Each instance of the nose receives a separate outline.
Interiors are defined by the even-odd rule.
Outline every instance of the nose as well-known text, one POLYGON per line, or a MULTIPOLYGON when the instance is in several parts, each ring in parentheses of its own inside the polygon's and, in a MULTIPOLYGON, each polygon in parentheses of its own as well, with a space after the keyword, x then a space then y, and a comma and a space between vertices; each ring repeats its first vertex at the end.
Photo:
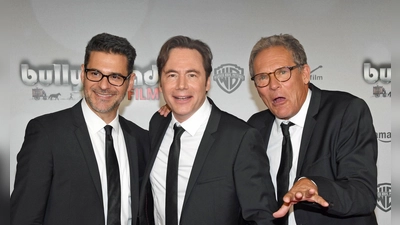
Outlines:
POLYGON ((274 90, 280 87, 281 86, 281 82, 276 79, 274 75, 271 75, 270 77, 270 81, 269 85, 268 85, 270 89, 274 90))
POLYGON ((179 75, 177 83, 177 89, 186 89, 187 85, 187 79, 185 75, 179 75))
POLYGON ((104 77, 98 82, 101 89, 105 89, 109 88, 110 84, 111 85, 108 80, 107 77, 104 77))

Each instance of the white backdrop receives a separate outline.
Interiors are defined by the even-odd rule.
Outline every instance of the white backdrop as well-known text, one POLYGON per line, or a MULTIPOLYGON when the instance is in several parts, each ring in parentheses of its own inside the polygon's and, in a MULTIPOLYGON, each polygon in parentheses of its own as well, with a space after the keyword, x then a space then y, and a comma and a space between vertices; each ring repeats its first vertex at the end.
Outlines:
POLYGON ((171 36, 182 34, 208 43, 214 53, 212 83, 209 95, 220 108, 246 120, 253 114, 265 108, 249 78, 248 69, 248 58, 252 47, 261 37, 287 32, 298 38, 305 48, 312 71, 312 81, 318 88, 347 91, 364 99, 371 108, 379 142, 378 174, 379 196, 376 212, 380 224, 390 224, 391 206, 391 52, 389 46, 388 5, 390 1, 355 0, 351 1, 330 0, 310 1, 284 0, 280 1, 264 0, 205 0, 201 1, 187 0, 158 1, 154 0, 85 0, 36 0, 16 1, 6 0, 0 12, 8 25, 2 26, 2 48, 8 57, 1 56, 0 68, 3 73, 0 78, 2 105, 8 106, 1 110, 1 120, 10 129, 0 131, 1 158, 10 158, 9 162, 2 160, 2 167, 9 167, 10 193, 13 187, 17 154, 23 141, 25 128, 29 120, 37 116, 72 106, 80 99, 79 70, 83 60, 85 47, 90 38, 98 33, 105 32, 126 37, 137 50, 138 55, 135 65, 137 77, 135 89, 131 99, 125 98, 121 114, 144 128, 148 128, 148 122, 151 116, 163 103, 162 96, 158 94, 155 60, 161 45, 171 36), (46 91, 46 100, 41 97, 35 101, 33 89, 46 91), (58 100, 49 98, 50 94, 58 94, 58 100))

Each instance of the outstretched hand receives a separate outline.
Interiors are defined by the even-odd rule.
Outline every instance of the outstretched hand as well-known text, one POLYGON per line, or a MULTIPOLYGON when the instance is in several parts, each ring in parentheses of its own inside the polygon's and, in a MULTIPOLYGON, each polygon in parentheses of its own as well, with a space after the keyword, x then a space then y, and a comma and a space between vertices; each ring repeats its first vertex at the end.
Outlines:
POLYGON ((329 203, 323 198, 318 194, 318 188, 310 179, 306 178, 302 178, 295 183, 291 189, 287 192, 283 198, 283 204, 279 210, 273 213, 274 218, 281 218, 287 214, 291 206, 297 203, 303 201, 314 202, 324 207, 328 207, 329 203))

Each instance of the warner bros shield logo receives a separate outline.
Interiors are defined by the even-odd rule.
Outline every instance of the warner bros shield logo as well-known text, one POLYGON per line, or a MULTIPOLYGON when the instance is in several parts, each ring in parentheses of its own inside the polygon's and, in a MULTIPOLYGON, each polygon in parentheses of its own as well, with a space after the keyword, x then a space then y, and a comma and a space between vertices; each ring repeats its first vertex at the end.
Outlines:
POLYGON ((244 69, 234 64, 222 64, 222 65, 214 69, 214 73, 213 80, 217 82, 218 86, 224 91, 229 94, 235 91, 241 84, 245 79, 244 73, 244 69))
POLYGON ((380 183, 382 184, 378 184, 377 191, 377 204, 378 208, 385 212, 387 212, 391 210, 391 184, 389 183, 380 183))

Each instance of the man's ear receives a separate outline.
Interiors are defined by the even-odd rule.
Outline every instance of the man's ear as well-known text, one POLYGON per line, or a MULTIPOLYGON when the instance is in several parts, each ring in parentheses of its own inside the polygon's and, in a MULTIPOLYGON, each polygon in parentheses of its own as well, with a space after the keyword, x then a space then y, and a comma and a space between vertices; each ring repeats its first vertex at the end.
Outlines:
POLYGON ((210 75, 207 79, 206 84, 206 92, 208 92, 210 90, 211 86, 211 78, 209 77, 211 77, 210 75))
POLYGON ((308 84, 310 81, 310 68, 308 64, 304 64, 302 67, 302 76, 303 82, 304 84, 308 84))
POLYGON ((134 74, 133 72, 129 78, 128 92, 129 91, 131 91, 133 89, 134 85, 134 80, 136 76, 135 72, 134 74))
POLYGON ((84 72, 85 68, 83 63, 81 66, 81 73, 80 76, 82 85, 83 84, 85 76, 85 70, 84 72))
POLYGON ((128 82, 129 82, 128 88, 127 90, 128 100, 131 100, 132 98, 133 93, 134 95, 134 81, 135 75, 133 72, 132 75, 130 77, 128 82))

